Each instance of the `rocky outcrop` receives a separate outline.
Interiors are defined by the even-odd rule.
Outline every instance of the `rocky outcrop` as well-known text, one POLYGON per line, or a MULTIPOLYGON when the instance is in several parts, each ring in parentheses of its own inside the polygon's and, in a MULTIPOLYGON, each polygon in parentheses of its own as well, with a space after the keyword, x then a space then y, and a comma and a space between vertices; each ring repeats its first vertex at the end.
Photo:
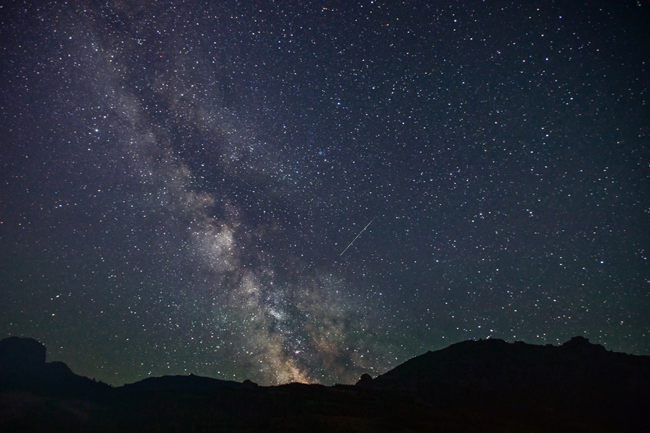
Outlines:
POLYGON ((376 387, 373 382, 372 378, 369 374, 365 373, 360 377, 360 378, 358 382, 354 385, 357 387, 370 389, 376 387))
POLYGON ((48 396, 99 396, 111 388, 107 385, 76 374, 64 363, 59 361, 46 363, 46 348, 42 343, 30 338, 10 337, 0 341, 0 391, 22 391, 36 393, 48 396))
POLYGON ((0 374, 17 374, 41 371, 45 365, 46 361, 46 347, 41 343, 36 340, 30 338, 10 337, 0 341, 0 374))

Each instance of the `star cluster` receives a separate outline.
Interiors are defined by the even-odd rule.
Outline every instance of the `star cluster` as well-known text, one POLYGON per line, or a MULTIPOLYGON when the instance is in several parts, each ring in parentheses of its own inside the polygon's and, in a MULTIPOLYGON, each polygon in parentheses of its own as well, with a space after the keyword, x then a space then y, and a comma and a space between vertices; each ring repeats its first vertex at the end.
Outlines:
POLYGON ((153 375, 188 373, 268 384, 291 382, 352 383, 364 372, 377 375, 420 353, 466 339, 491 338, 555 344, 580 334, 613 350, 650 355, 650 235, 650 140, 648 3, 551 1, 542 5, 506 2, 367 1, 351 2, 231 1, 107 2, 15 2, 0 9, 0 289, 0 329, 4 335, 28 335, 46 343, 50 359, 66 361, 75 372, 119 385, 153 375))

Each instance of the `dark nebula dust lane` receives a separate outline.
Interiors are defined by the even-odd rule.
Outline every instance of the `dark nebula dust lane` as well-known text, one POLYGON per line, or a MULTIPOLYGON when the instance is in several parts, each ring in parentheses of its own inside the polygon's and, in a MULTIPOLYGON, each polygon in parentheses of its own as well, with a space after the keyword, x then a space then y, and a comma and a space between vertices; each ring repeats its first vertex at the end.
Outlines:
POLYGON ((471 2, 291 2, 75 2, 15 2, 0 9, 0 334, 35 337, 48 347, 50 360, 63 360, 77 373, 115 384, 133 382, 149 375, 188 374, 272 384, 291 382, 351 383, 363 373, 377 375, 412 357, 466 339, 493 338, 555 344, 580 334, 612 350, 650 355, 650 271, 647 258, 650 245, 649 37, 646 28, 650 5, 645 2, 552 2, 542 6, 471 2))

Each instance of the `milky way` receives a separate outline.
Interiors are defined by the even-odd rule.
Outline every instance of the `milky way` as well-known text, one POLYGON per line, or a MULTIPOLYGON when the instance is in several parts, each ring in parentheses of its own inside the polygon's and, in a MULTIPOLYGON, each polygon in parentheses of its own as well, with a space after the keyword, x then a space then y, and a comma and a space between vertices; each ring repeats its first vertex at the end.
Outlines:
POLYGON ((363 373, 380 374, 413 356, 466 339, 491 338, 555 344, 579 334, 614 350, 650 355, 650 273, 647 260, 650 220, 648 65, 650 48, 645 27, 649 6, 642 1, 582 5, 557 1, 539 8, 506 2, 430 5, 426 2, 373 2, 306 4, 295 2, 202 2, 14 4, 0 9, 2 20, 0 279, 3 300, 0 310, 1 334, 33 336, 47 344, 50 359, 63 360, 79 373, 118 385, 152 375, 188 373, 268 384, 291 382, 352 383, 363 373))

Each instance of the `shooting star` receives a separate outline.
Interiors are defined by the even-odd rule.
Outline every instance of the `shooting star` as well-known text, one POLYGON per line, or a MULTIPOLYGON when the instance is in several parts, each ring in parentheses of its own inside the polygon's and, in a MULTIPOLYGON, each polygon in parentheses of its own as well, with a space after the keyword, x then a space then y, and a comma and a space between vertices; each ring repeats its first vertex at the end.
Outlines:
POLYGON ((550 265, 548 265, 533 281, 529 284, 527 288, 529 289, 545 272, 549 269, 550 265))
POLYGON ((339 256, 340 258, 352 245, 361 235, 369 226, 374 220, 376 218, 373 218, 357 235, 347 246, 341 253, 339 256))

